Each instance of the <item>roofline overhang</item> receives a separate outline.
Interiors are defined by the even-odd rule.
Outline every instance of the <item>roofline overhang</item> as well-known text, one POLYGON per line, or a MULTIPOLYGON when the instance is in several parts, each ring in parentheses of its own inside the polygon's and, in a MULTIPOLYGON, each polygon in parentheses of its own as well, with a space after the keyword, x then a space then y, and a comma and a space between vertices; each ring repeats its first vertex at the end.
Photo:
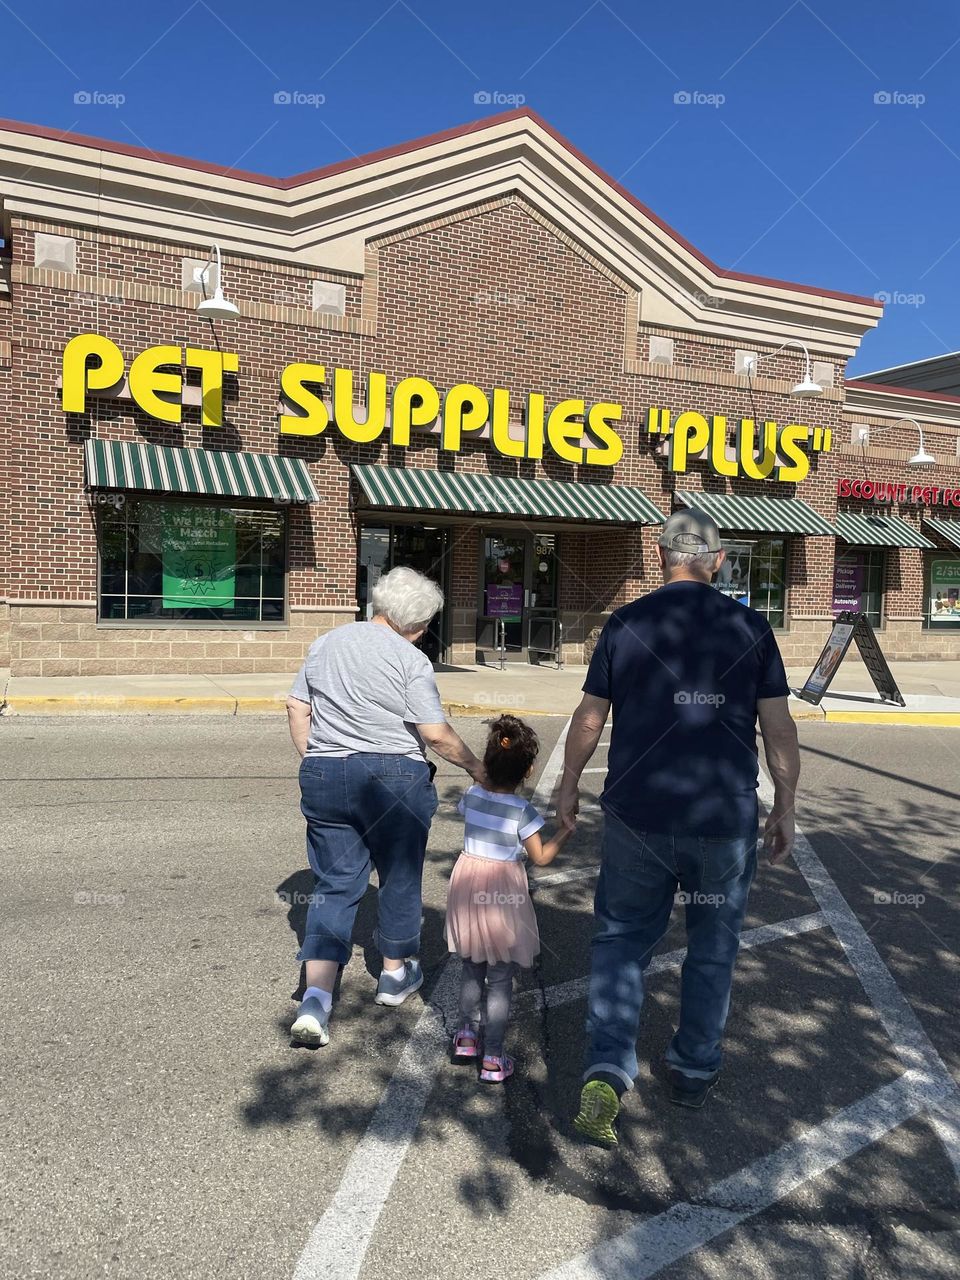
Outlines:
POLYGON ((776 342, 795 334, 822 351, 846 357, 855 351, 864 332, 876 325, 883 307, 876 299, 722 269, 529 109, 521 108, 283 179, 256 174, 129 145, 13 121, 0 121, 0 186, 7 215, 95 228, 117 234, 201 247, 215 240, 228 252, 362 275, 364 247, 372 240, 504 196, 519 194, 611 268, 629 287, 673 290, 677 327, 733 334, 739 339, 776 342))
POLYGON ((923 423, 936 423, 955 427, 960 426, 960 398, 939 393, 853 379, 845 382, 845 395, 842 407, 843 413, 860 415, 869 414, 894 418, 915 417, 923 423))

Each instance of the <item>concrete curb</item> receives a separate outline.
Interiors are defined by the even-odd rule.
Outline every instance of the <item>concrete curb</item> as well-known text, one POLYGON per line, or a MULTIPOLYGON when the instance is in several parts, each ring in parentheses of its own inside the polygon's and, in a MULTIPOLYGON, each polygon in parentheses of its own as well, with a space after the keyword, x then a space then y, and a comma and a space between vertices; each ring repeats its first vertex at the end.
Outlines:
MULTIPOLYGON (((443 712, 448 716, 475 717, 493 717, 503 712, 514 712, 513 708, 483 704, 462 703, 442 700, 443 712)), ((542 709, 525 706, 516 710, 516 714, 531 717, 557 717, 565 719, 569 717, 573 710, 542 709)))
MULTIPOLYGON (((194 696, 168 697, 89 695, 13 695, 3 705, 2 714, 6 716, 60 715, 67 716, 86 714, 114 715, 123 714, 209 714, 232 715, 281 714, 285 711, 286 694, 269 697, 194 696)), ((496 714, 499 709, 491 705, 443 701, 444 712, 449 716, 489 717, 496 714)), ((524 707, 524 715, 542 717, 567 717, 570 712, 524 707)))
MULTIPOLYGON (((27 716, 124 715, 128 714, 157 715, 185 714, 244 715, 282 714, 285 708, 286 694, 273 697, 189 696, 57 695, 18 695, 12 694, 0 710, 3 716, 27 716)), ((910 726, 960 727, 960 711, 878 710, 854 710, 828 709, 790 698, 790 710, 793 720, 866 725, 884 724, 910 726)), ((498 708, 493 705, 445 700, 441 703, 447 716, 487 718, 497 714, 498 708)), ((570 710, 524 707, 523 715, 533 717, 568 718, 570 710)))
POLYGON ((895 712, 885 711, 854 711, 828 710, 823 714, 826 722, 867 725, 888 724, 899 726, 923 726, 960 727, 960 712, 927 712, 904 710, 895 712))

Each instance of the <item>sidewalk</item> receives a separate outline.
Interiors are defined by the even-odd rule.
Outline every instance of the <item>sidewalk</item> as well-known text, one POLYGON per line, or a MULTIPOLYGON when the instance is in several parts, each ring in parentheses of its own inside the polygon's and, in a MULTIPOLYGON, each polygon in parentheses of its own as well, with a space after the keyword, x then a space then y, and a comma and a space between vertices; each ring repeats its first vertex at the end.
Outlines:
MULTIPOLYGON (((12 677, 0 669, 1 715, 151 714, 282 714, 293 673, 222 675, 176 675, 97 677, 12 677)), ((793 718, 864 724, 960 725, 960 662, 900 662, 890 666, 907 703, 906 708, 880 703, 864 665, 851 657, 843 662, 829 694, 817 708, 797 698, 790 699, 793 718)), ((530 716, 569 716, 579 701, 585 667, 568 666, 561 670, 512 662, 502 671, 495 667, 456 667, 439 670, 437 680, 448 715, 488 716, 502 710, 530 716)), ((790 668, 787 673, 791 688, 798 688, 809 673, 806 669, 790 668)))

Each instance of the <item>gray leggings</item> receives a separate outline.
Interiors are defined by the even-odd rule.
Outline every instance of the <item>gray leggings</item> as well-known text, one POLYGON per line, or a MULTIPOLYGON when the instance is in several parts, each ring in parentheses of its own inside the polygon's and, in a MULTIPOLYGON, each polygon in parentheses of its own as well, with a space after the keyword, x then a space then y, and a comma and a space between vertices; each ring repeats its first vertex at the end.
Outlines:
POLYGON ((514 966, 510 961, 491 964, 463 959, 462 964, 462 975, 460 997, 461 1018, 477 1032, 483 1024, 483 1046, 485 1055, 500 1057, 503 1052, 503 1041, 511 1007, 514 966))

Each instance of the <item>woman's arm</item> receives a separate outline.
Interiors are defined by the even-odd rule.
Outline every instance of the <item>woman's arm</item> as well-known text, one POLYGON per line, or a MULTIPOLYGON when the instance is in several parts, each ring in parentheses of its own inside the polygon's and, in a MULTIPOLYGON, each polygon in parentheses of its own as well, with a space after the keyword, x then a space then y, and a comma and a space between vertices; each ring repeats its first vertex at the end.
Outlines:
POLYGON ((309 703, 301 701, 291 695, 287 697, 286 706, 290 736, 301 758, 305 756, 307 748, 311 716, 311 707, 309 703))
POLYGON ((561 827, 552 837, 545 841, 541 840, 541 835, 538 831, 521 842, 529 858, 535 865, 542 866, 550 864, 567 841, 572 833, 567 827, 561 827))
POLYGON ((463 769, 477 782, 482 784, 485 776, 482 763, 447 722, 440 723, 421 723, 416 726, 423 740, 432 751, 443 759, 463 769))

